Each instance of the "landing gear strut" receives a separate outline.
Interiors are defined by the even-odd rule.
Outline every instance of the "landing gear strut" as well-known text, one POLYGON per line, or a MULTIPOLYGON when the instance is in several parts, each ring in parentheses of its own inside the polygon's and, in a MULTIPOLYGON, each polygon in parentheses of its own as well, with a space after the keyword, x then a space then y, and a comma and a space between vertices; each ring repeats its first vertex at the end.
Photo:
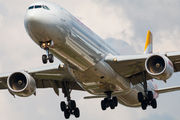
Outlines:
POLYGON ((110 107, 111 109, 115 109, 115 106, 116 108, 118 104, 117 97, 112 97, 111 99, 111 95, 112 91, 107 91, 109 92, 105 92, 107 96, 108 97, 104 98, 105 99, 101 101, 101 106, 102 110, 106 110, 106 108, 110 107))
POLYGON ((157 102, 155 98, 154 99, 152 91, 148 91, 147 88, 146 74, 147 73, 143 72, 143 81, 144 85, 143 83, 144 91, 145 95, 142 94, 142 92, 139 92, 138 95, 138 100, 141 104, 142 109, 145 110, 146 110, 147 106, 150 105, 151 105, 153 109, 157 108, 157 102))
POLYGON ((69 90, 69 83, 67 82, 62 82, 62 90, 64 94, 65 97, 67 97, 67 105, 63 100, 60 104, 61 111, 62 110, 64 112, 64 116, 66 119, 70 119, 69 118, 71 114, 75 116, 77 118, 79 118, 80 114, 80 110, 79 109, 76 105, 76 103, 73 99, 72 101, 70 96, 71 90, 69 90))

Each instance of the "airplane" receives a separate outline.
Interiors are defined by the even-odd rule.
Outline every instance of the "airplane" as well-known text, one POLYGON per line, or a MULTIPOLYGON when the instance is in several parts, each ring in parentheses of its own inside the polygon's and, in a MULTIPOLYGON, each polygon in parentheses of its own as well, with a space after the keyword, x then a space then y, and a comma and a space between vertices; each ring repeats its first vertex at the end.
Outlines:
POLYGON ((45 50, 46 54, 42 55, 42 61, 45 65, 47 62, 54 63, 54 56, 63 63, 29 69, 21 71, 17 71, 10 73, 4 73, 0 74, 0 89, 8 89, 9 93, 14 96, 24 97, 28 97, 32 95, 36 95, 36 88, 53 88, 54 92, 59 96, 59 88, 61 88, 65 98, 67 98, 67 102, 63 101, 60 104, 61 111, 64 112, 64 118, 69 119, 71 114, 78 118, 80 117, 80 111, 76 104, 75 100, 71 100, 71 91, 74 90, 86 91, 93 95, 84 97, 86 99, 102 98, 101 105, 102 110, 106 110, 107 108, 114 109, 118 106, 118 103, 130 107, 141 107, 144 111, 148 106, 152 106, 153 110, 157 108, 157 102, 156 100, 161 93, 165 93, 180 90, 180 86, 171 87, 162 89, 158 89, 156 85, 153 83, 154 79, 166 82, 171 77, 174 72, 178 72, 180 69, 180 52, 175 52, 153 53, 153 37, 152 32, 148 31, 145 45, 144 54, 136 55, 122 55, 110 46, 102 39, 75 17, 66 10, 60 6, 51 2, 39 1, 30 5, 25 15, 24 22, 25 29, 31 38, 40 48, 45 50))

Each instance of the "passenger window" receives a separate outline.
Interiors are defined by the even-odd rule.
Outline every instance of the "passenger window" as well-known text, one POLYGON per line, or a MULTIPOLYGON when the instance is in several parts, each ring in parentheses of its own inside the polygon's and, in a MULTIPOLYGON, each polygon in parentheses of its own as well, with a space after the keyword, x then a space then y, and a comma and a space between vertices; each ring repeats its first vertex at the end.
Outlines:
POLYGON ((39 5, 36 5, 35 8, 41 8, 43 6, 39 5))
POLYGON ((33 9, 34 7, 35 6, 31 6, 27 9, 33 9))

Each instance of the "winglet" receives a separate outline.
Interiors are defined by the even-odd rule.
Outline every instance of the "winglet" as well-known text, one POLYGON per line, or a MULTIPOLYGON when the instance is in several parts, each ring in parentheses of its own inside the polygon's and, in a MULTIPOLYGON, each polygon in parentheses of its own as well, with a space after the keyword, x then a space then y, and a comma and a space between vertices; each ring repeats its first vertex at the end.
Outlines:
POLYGON ((153 45, 153 42, 152 44, 153 38, 153 37, 152 33, 148 30, 147 34, 145 47, 144 52, 144 54, 148 54, 153 53, 153 47, 152 49, 153 45))

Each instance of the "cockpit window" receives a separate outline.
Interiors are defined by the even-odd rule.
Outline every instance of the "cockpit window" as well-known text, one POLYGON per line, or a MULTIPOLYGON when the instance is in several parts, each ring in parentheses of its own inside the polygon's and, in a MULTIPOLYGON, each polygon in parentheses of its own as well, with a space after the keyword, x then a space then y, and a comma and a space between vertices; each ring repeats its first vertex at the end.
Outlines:
POLYGON ((33 9, 34 7, 35 6, 31 6, 27 9, 33 9))
POLYGON ((39 5, 36 5, 35 8, 41 8, 43 6, 39 5))
POLYGON ((34 5, 36 6, 31 6, 27 9, 35 9, 42 8, 48 10, 50 10, 49 7, 48 7, 45 5, 34 5))
POLYGON ((43 8, 47 10, 50 10, 47 6, 43 5, 43 8))

